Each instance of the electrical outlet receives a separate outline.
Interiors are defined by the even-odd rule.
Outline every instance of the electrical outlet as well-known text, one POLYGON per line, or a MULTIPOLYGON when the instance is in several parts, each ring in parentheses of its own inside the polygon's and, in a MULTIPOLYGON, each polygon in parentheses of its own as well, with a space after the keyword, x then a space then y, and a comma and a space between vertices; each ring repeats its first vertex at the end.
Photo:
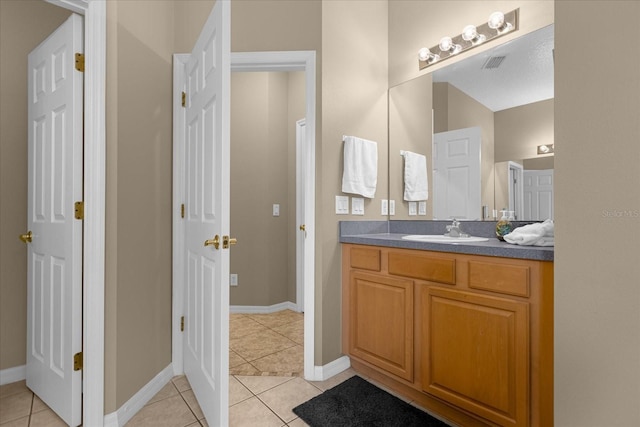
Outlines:
POLYGON ((230 286, 238 286, 238 274, 230 274, 230 286))
POLYGON ((280 205, 278 204, 273 204, 272 216, 276 217, 280 216, 280 205))
POLYGON ((388 199, 382 199, 381 202, 381 215, 388 215, 388 199))

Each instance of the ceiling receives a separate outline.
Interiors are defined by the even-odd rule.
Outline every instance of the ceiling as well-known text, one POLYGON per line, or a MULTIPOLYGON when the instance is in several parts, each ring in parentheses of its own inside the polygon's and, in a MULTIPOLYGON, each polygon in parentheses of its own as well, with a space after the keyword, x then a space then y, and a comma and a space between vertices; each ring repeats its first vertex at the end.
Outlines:
POLYGON ((433 82, 448 82, 487 107, 494 112, 552 98, 554 97, 554 60, 553 56, 554 42, 554 26, 551 25, 513 40, 433 72, 433 82), (485 63, 499 62, 498 68, 485 68, 485 63), (500 62, 502 55, 504 59, 500 62))

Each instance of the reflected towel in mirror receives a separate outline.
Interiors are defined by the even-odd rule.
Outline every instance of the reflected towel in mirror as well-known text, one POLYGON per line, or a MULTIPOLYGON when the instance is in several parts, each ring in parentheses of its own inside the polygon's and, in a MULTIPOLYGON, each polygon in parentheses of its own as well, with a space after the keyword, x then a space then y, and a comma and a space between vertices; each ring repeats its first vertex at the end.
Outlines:
POLYGON ((424 201, 428 199, 427 161, 426 156, 408 151, 401 151, 401 154, 404 158, 404 201, 424 201))
POLYGON ((357 194, 369 198, 374 198, 376 189, 377 181, 378 151, 376 142, 352 136, 343 136, 344 146, 344 162, 342 184, 342 192, 357 194))

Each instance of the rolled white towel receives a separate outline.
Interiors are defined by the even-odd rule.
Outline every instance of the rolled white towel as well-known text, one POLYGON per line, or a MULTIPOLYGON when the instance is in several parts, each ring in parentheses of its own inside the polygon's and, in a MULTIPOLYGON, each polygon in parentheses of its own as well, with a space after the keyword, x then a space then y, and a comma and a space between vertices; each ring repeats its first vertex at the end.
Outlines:
POLYGON ((515 229, 510 233, 504 236, 505 241, 512 244, 535 246, 554 246, 554 224, 552 220, 548 219, 541 223, 529 224, 515 229))

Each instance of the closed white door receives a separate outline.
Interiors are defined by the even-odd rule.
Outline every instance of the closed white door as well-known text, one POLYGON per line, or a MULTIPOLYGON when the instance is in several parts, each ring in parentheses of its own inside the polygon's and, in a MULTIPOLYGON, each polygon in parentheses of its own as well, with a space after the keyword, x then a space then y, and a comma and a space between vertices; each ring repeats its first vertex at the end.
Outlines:
POLYGON ((451 218, 473 220, 481 218, 481 172, 480 161, 481 131, 479 127, 474 127, 434 134, 433 145, 433 213, 434 219, 445 220, 451 218))
POLYGON ((74 203, 83 199, 83 75, 75 69, 75 54, 83 52, 82 18, 75 14, 28 55, 28 228, 30 232, 22 238, 28 241, 27 300, 27 352, 26 385, 69 425, 76 426, 81 423, 82 371, 74 368, 74 354, 82 352, 82 221, 74 218, 74 203))
POLYGON ((228 348, 229 326, 229 248, 225 241, 229 240, 229 180, 230 44, 230 3, 225 0, 217 0, 186 64, 186 92, 185 157, 186 161, 185 204, 185 288, 184 371, 210 426, 228 426, 228 348))
POLYGON ((524 170, 524 177, 523 191, 524 195, 524 220, 538 220, 553 219, 554 215, 554 205, 553 182, 554 172, 552 168, 549 170, 524 170))

